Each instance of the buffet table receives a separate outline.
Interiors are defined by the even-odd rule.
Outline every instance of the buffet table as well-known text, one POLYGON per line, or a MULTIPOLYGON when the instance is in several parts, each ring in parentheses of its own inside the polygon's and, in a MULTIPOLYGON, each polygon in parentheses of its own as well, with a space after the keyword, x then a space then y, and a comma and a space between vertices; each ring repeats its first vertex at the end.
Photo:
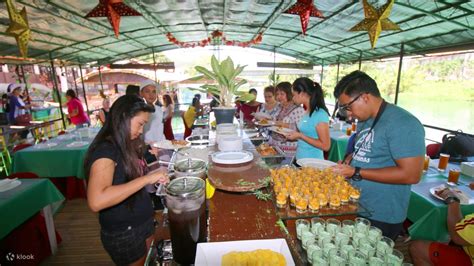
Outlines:
MULTIPOLYGON (((298 219, 309 219, 313 217, 335 218, 339 220, 352 219, 356 218, 358 213, 363 212, 367 217, 371 214, 364 208, 357 204, 344 205, 337 209, 332 209, 325 207, 318 213, 311 213, 308 211, 302 214, 296 214, 295 210, 288 207, 285 209, 278 209, 273 200, 265 200, 257 199, 256 195, 250 192, 232 192, 216 189, 212 197, 207 200, 209 224, 208 225, 208 242, 247 240, 269 239, 282 238, 286 239, 296 265, 303 265, 307 262, 305 252, 301 249, 300 242, 296 237, 295 221, 298 219)), ((244 150, 251 151, 254 155, 254 161, 261 161, 259 153, 255 151, 255 147, 247 137, 247 133, 252 131, 240 131, 239 135, 244 136, 244 150)), ((291 164, 293 157, 288 157, 280 160, 280 164, 272 167, 277 167, 291 164)), ((207 147, 201 150, 208 153, 217 150, 214 142, 210 136, 211 147, 207 147)), ((271 188, 261 190, 266 193, 270 192, 271 188)), ((173 156, 174 159, 183 157, 182 154, 178 156, 173 156)), ((168 232, 158 234, 161 235, 168 235, 168 232)), ((233 175, 240 173, 237 169, 233 175)), ((212 173, 212 168, 208 173, 212 173)), ((252 175, 252 173, 247 173, 247 175, 252 175)), ((165 226, 164 230, 169 230, 165 226)), ((188 150, 189 154, 193 153, 188 150)), ((215 135, 211 131, 211 135, 215 135)))

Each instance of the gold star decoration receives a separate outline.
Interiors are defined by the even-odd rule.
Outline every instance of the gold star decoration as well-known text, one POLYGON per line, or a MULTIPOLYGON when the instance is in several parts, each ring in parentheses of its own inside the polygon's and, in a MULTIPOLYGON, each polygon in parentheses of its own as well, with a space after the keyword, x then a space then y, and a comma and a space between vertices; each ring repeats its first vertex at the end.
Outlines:
POLYGON ((9 14, 10 22, 9 26, 5 32, 9 35, 15 37, 20 53, 21 57, 27 57, 28 47, 28 42, 30 38, 30 30, 29 26, 25 6, 19 13, 15 8, 13 4, 12 0, 6 0, 7 8, 9 14))
POLYGON ((372 49, 374 49, 379 36, 383 30, 400 30, 400 27, 396 24, 388 19, 389 15, 390 15, 394 0, 388 0, 388 2, 379 9, 374 8, 373 6, 369 4, 367 0, 363 0, 363 4, 365 19, 360 22, 349 30, 352 31, 367 31, 369 35, 372 49))
POLYGON ((314 6, 313 0, 296 0, 298 1, 287 10, 283 13, 291 14, 295 14, 300 16, 300 18, 302 30, 303 35, 306 35, 306 30, 308 26, 310 18, 311 17, 313 17, 324 18, 323 14, 314 6))
POLYGON ((121 16, 141 16, 141 14, 134 9, 130 7, 123 3, 123 0, 100 0, 98 5, 87 14, 86 17, 107 17, 114 31, 116 37, 118 38, 119 34, 119 31, 121 16))

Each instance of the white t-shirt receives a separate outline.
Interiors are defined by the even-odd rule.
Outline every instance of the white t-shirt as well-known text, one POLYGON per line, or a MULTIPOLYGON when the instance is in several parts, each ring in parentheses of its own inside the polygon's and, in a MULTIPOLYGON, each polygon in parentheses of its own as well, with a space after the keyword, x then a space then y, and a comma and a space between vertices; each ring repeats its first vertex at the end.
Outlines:
POLYGON ((161 107, 156 105, 154 105, 155 109, 155 112, 150 114, 150 118, 147 124, 145 124, 144 129, 144 140, 147 144, 156 142, 164 140, 163 123, 163 112, 161 107))

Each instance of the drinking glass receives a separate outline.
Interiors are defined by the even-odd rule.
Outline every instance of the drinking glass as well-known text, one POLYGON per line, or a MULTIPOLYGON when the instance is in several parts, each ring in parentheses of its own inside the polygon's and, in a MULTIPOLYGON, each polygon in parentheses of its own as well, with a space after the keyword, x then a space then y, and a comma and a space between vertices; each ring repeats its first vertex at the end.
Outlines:
POLYGON ((346 263, 346 257, 344 257, 341 251, 336 248, 334 248, 329 251, 329 258, 330 266, 336 266, 345 265, 346 263))
POLYGON ((375 257, 370 257, 369 260, 369 266, 380 266, 385 264, 385 262, 383 258, 375 257))
POLYGON ((361 217, 357 217, 355 220, 355 232, 366 234, 368 234, 369 229, 371 225, 370 221, 367 219, 361 217))
POLYGON ((448 178, 448 182, 452 182, 451 183, 457 184, 459 179, 460 174, 460 170, 458 169, 450 169, 449 172, 448 178))
POLYGON ((354 231, 355 223, 353 220, 346 220, 342 221, 342 232, 350 236, 352 236, 354 231))
POLYGON ((398 250, 394 250, 390 253, 386 253, 385 258, 385 262, 387 265, 394 266, 402 266, 404 258, 404 257, 403 253, 398 250))
POLYGON ((446 170, 449 161, 450 155, 448 154, 441 153, 439 158, 438 169, 438 170, 442 172, 446 170))
POLYGON ((386 253, 391 253, 395 244, 393 240, 387 237, 384 236, 377 242, 376 247, 376 255, 379 257, 384 257, 386 253))
POLYGON ((368 237, 371 241, 372 243, 376 243, 381 239, 382 235, 382 231, 378 228, 374 226, 370 226, 369 233, 368 232, 368 237))
POLYGON ((426 173, 428 171, 429 167, 430 158, 429 156, 425 156, 424 161, 423 172, 426 173))
POLYGON ((313 254, 316 253, 319 255, 317 256, 322 256, 322 250, 320 246, 315 242, 308 245, 307 246, 307 258, 310 263, 314 262, 313 261, 313 254))
POLYGON ((348 244, 350 240, 350 236, 342 232, 338 232, 335 237, 335 242, 336 246, 340 247, 348 244))
POLYGON ((311 221, 311 230, 314 234, 315 233, 319 232, 319 228, 323 228, 324 231, 326 227, 326 221, 324 219, 320 218, 312 218, 311 221))
POLYGON ((333 236, 335 236, 341 229, 341 223, 339 220, 332 218, 326 220, 326 231, 332 235, 333 236))
POLYGON ((307 248, 306 244, 307 244, 309 240, 315 240, 315 235, 311 232, 308 230, 303 230, 301 234, 302 247, 306 250, 307 248))
POLYGON ((302 232, 310 229, 310 224, 307 220, 303 219, 299 219, 295 221, 296 227, 297 239, 301 240, 302 232))
POLYGON ((349 264, 353 266, 365 266, 367 261, 367 257, 364 254, 357 250, 356 250, 349 252, 349 264))

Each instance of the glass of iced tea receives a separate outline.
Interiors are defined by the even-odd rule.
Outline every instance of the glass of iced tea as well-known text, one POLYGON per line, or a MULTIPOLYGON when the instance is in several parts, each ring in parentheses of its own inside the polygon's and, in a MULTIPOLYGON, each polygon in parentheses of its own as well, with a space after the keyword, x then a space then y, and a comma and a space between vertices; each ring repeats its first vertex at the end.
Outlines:
POLYGON ((430 158, 429 156, 425 156, 424 161, 423 171, 425 174, 428 170, 429 166, 430 158))
POLYGON ((448 182, 454 183, 457 184, 459 179, 460 174, 460 170, 458 169, 450 169, 449 172, 448 178, 448 182))
POLYGON ((439 159, 438 170, 441 171, 445 171, 447 167, 449 161, 450 155, 448 154, 441 153, 439 159))
POLYGON ((351 136, 352 132, 352 128, 351 127, 347 127, 346 130, 346 134, 347 136, 351 136))

